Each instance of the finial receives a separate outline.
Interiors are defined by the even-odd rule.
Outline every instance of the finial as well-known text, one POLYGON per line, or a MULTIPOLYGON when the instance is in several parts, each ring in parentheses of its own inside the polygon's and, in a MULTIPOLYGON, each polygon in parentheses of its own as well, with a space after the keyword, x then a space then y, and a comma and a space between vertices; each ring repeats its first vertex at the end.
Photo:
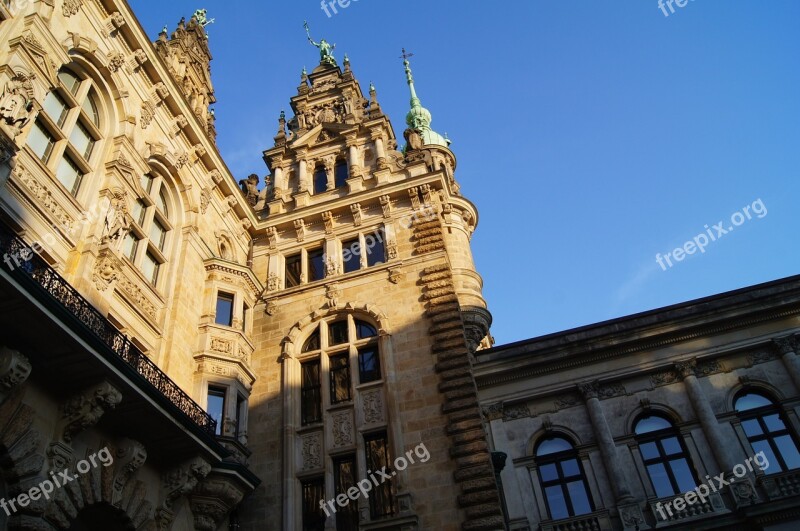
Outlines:
POLYGON ((162 29, 160 33, 163 34, 167 34, 168 32, 168 28, 166 24, 165 24, 162 29))
POLYGON ((285 110, 281 110, 279 119, 282 121, 285 121, 286 116, 285 114, 285 110))
POLYGON ((370 93, 376 92, 376 89, 372 81, 370 81, 369 89, 370 93))

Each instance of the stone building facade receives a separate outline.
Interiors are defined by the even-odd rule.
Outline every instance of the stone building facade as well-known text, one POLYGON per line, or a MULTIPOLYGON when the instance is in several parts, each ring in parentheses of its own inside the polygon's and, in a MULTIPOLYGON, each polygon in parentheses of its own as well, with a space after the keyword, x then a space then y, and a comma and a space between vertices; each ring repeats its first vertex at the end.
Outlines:
POLYGON ((326 41, 309 38, 321 60, 311 72, 303 71, 288 114, 281 112, 273 145, 262 152, 270 175, 236 180, 217 151, 206 12, 199 10, 151 42, 124 0, 4 0, 0 5, 0 366, 0 530, 431 530, 716 528, 793 530, 797 503, 798 363, 796 359, 800 279, 796 278, 511 345, 493 347, 490 315, 469 246, 479 212, 460 192, 451 142, 432 128, 432 114, 422 104, 406 53, 403 65, 411 100, 401 145, 372 85, 364 92, 346 55, 339 63, 326 41), (718 476, 733 483, 681 508, 674 498, 682 489, 718 476), (773 467, 736 469, 761 448, 773 467), (62 471, 76 477, 44 495, 62 471))

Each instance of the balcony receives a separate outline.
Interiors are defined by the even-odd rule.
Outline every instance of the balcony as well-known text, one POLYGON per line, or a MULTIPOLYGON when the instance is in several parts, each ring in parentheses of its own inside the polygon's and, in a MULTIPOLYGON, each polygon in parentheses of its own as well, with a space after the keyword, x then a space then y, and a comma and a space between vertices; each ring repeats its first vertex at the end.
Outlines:
POLYGON ((213 437, 216 431, 216 421, 146 356, 104 316, 24 242, 4 223, 0 222, 0 255, 3 259, 2 268, 37 300, 47 306, 55 305, 72 317, 71 325, 92 336, 110 351, 128 367, 127 373, 134 372, 133 378, 138 380, 141 387, 156 391, 171 404, 174 413, 182 417, 194 428, 213 437))
POLYGON ((611 523, 607 510, 602 510, 587 514, 564 519, 554 520, 546 520, 541 522, 541 531, 605 531, 613 529, 611 523))

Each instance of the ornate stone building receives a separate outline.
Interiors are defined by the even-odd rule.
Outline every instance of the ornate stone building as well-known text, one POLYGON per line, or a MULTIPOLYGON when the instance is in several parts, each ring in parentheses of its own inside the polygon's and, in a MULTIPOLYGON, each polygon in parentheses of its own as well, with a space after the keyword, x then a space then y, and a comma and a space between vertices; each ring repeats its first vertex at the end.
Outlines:
POLYGON ((0 5, 0 367, 0 530, 490 530, 598 530, 739 528, 781 530, 797 526, 799 367, 796 358, 800 283, 799 277, 507 346, 492 347, 491 319, 469 246, 479 213, 459 191, 456 158, 420 100, 407 56, 403 64, 411 98, 401 147, 373 86, 364 93, 345 55, 340 65, 326 40, 308 40, 320 50, 320 66, 302 74, 288 114, 281 112, 273 145, 262 152, 269 172, 263 187, 257 174, 236 182, 217 151, 206 12, 200 10, 151 42, 123 0, 4 0, 0 5), (684 491, 715 479, 715 489, 692 503, 675 501, 684 491))

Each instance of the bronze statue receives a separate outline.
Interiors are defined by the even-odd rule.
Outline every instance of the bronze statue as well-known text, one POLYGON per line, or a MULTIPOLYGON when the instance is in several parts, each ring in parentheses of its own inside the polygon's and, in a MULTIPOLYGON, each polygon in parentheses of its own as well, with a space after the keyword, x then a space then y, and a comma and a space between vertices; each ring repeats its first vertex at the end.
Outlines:
POLYGON ((310 34, 310 30, 307 22, 303 23, 307 33, 309 43, 318 48, 320 51, 321 64, 327 64, 333 66, 338 66, 333 55, 333 51, 337 45, 330 45, 324 38, 318 43, 313 40, 310 34))

